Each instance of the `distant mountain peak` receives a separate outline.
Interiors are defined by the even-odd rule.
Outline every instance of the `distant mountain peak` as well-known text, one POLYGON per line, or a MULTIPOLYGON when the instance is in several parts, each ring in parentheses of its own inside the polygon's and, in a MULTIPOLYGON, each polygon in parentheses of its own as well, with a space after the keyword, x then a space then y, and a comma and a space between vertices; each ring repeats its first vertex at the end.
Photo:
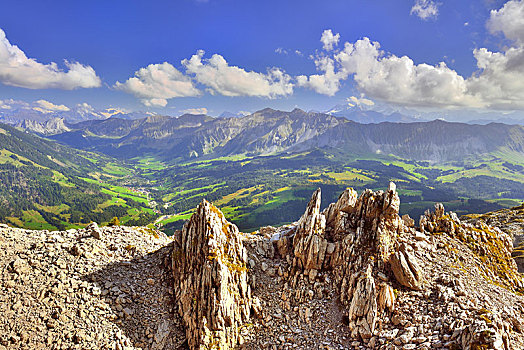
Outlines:
POLYGON ((45 135, 51 135, 66 132, 71 130, 66 124, 65 119, 61 117, 54 117, 50 119, 41 122, 29 119, 19 122, 16 126, 35 133, 45 135))
POLYGON ((384 122, 405 123, 421 121, 421 120, 412 116, 390 109, 375 110, 376 105, 370 106, 361 104, 359 105, 352 105, 344 104, 342 105, 337 105, 324 113, 326 114, 339 117, 343 117, 349 120, 364 124, 379 123, 384 122))
POLYGON ((290 112, 294 114, 300 113, 301 114, 305 114, 307 113, 303 110, 299 108, 295 108, 290 112))
POLYGON ((256 113, 270 113, 278 111, 269 107, 267 107, 259 111, 255 112, 256 113))

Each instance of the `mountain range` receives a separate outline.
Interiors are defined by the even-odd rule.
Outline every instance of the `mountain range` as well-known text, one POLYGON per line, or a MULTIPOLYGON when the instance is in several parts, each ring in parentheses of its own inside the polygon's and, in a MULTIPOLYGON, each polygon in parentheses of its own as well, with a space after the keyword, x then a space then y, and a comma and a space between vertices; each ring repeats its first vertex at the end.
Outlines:
POLYGON ((335 200, 336 193, 346 187, 382 189, 393 179, 398 182, 401 196, 405 201, 401 212, 419 217, 429 202, 440 201, 457 212, 464 214, 518 205, 524 198, 524 127, 497 123, 474 125, 437 120, 425 122, 396 123, 388 122, 364 124, 328 114, 297 109, 289 112, 267 108, 246 116, 214 118, 206 115, 185 114, 177 117, 155 115, 136 119, 114 117, 73 123, 59 117, 42 122, 25 120, 16 127, 0 125, 0 198, 4 199, 0 212, 0 221, 31 228, 76 227, 92 220, 107 222, 117 215, 123 223, 155 223, 171 232, 179 228, 202 198, 217 202, 230 218, 243 229, 252 230, 274 222, 287 223, 301 210, 301 203, 314 186, 321 186, 327 200, 335 200))
POLYGON ((72 107, 68 107, 64 105, 57 105, 45 100, 40 100, 29 103, 24 101, 10 100, 0 100, 0 122, 13 125, 20 125, 25 121, 29 121, 33 123, 45 123, 51 120, 59 118, 68 123, 75 123, 87 120, 97 120, 106 119, 112 117, 118 117, 124 119, 137 119, 147 117, 155 113, 138 111, 132 112, 118 108, 113 108, 97 109, 86 103, 78 104, 72 107))
POLYGON ((244 117, 214 118, 204 115, 194 115, 186 114, 179 117, 155 116, 132 120, 113 117, 102 120, 91 120, 69 125, 61 130, 56 130, 51 138, 61 143, 77 148, 96 151, 120 158, 128 158, 152 155, 172 163, 193 158, 213 158, 243 154, 264 155, 301 152, 319 148, 340 150, 352 154, 390 154, 403 158, 434 163, 461 160, 468 157, 475 157, 498 151, 524 153, 524 127, 497 123, 474 125, 436 120, 427 122, 363 124, 327 114, 297 110, 286 112, 267 108, 244 117))
MULTIPOLYGON (((405 123, 429 121, 439 119, 450 121, 460 121, 470 124, 487 124, 494 122, 516 125, 524 125, 524 115, 519 112, 507 112, 468 110, 451 110, 423 111, 385 104, 378 101, 373 101, 362 98, 351 97, 344 104, 338 104, 331 108, 324 111, 309 110, 309 113, 323 113, 364 124, 387 122, 398 123, 405 123)), ((14 100, 0 100, 0 122, 23 127, 24 121, 28 121, 32 124, 27 128, 37 133, 43 128, 35 124, 44 124, 53 119, 63 119, 66 124, 76 123, 88 120, 102 120, 114 117, 122 119, 134 120, 154 116, 159 114, 149 111, 130 111, 125 109, 112 107, 100 109, 85 103, 80 103, 70 107, 63 105, 57 105, 45 100, 40 100, 29 102, 14 100)), ((245 111, 224 111, 219 114, 215 114, 217 118, 240 118, 252 114, 245 111)), ((199 110, 208 113, 206 108, 187 110, 181 113, 197 114, 199 110)), ((55 133, 47 131, 46 134, 55 133)))

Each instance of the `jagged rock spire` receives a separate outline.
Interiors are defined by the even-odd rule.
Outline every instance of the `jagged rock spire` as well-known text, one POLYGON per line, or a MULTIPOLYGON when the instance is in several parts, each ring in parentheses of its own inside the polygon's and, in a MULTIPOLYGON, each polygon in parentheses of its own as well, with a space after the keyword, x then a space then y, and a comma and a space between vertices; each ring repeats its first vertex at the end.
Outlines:
POLYGON ((323 237, 326 223, 325 216, 320 213, 321 197, 321 190, 319 187, 313 194, 309 202, 305 212, 299 221, 296 229, 296 233, 293 241, 295 260, 295 264, 300 268, 306 270, 321 270, 327 247, 327 242, 323 237))
MULTIPOLYGON (((340 289, 340 300, 348 309, 349 326, 354 337, 371 338, 379 315, 386 310, 393 310, 395 301, 391 286, 376 280, 377 273, 386 274, 390 256, 394 253, 397 234, 403 227, 403 222, 398 214, 400 201, 394 183, 390 183, 387 192, 366 190, 357 199, 357 193, 352 189, 346 189, 337 201, 320 213, 320 188, 314 193, 303 216, 298 223, 293 241, 294 269, 307 275, 312 279, 316 276, 319 270, 331 270, 340 289)), ((406 266, 409 273, 419 275, 416 262, 411 265, 407 263, 399 267, 401 274, 406 266), (408 269, 415 265, 415 271, 408 269)))
MULTIPOLYGON (((448 269, 456 269, 449 263, 458 257, 479 254, 480 258, 469 259, 470 267, 482 261, 480 269, 490 279, 510 290, 523 291, 522 280, 511 257, 511 240, 500 231, 480 224, 475 227, 460 222, 454 213, 445 213, 443 205, 436 205, 434 213, 428 212, 422 217, 419 232, 410 217, 399 217, 399 197, 393 182, 386 191, 364 191, 359 197, 353 189, 346 189, 336 202, 321 211, 321 189, 314 192, 303 215, 296 224, 272 230, 273 234, 241 235, 235 225, 230 224, 219 210, 204 200, 176 238, 172 254, 175 294, 179 312, 185 324, 188 344, 191 349, 232 349, 242 343, 241 328, 249 339, 251 335, 243 327, 253 313, 263 318, 263 328, 270 319, 284 320, 281 314, 264 315, 266 308, 274 308, 296 312, 308 322, 311 315, 309 307, 301 307, 309 301, 316 303, 327 295, 339 302, 349 330, 348 338, 358 340, 376 349, 377 339, 390 340, 398 333, 386 330, 398 325, 400 314, 432 305, 448 316, 440 300, 446 301, 456 292, 462 292, 459 282, 454 282, 445 274, 436 279, 433 254, 442 257, 448 269), (271 285, 277 272, 276 284, 282 284, 281 302, 261 294, 264 311, 260 307, 260 301, 251 295, 246 266, 248 261, 253 270, 249 280, 258 293, 262 291, 256 283, 261 276, 262 283, 271 285), (463 255, 453 255, 453 260, 447 260, 449 252, 438 252, 439 242, 452 243, 468 251, 463 255), (418 298, 430 298, 414 308, 407 305, 418 298), (251 249, 249 259, 243 241, 251 249), (426 293, 433 288, 439 293, 426 293)), ((461 315, 459 323, 453 323, 453 344, 467 348, 477 345, 497 349, 507 342, 509 332, 500 317, 489 323, 483 319, 471 323, 471 317, 475 317, 472 308, 467 325, 461 315)), ((407 339, 413 337, 415 327, 408 327, 402 336, 407 339)), ((279 339, 279 344, 287 344, 287 339, 279 339)))
POLYGON ((185 325, 188 344, 191 349, 226 349, 233 348, 241 342, 240 326, 249 319, 253 301, 247 275, 247 254, 237 227, 227 221, 221 212, 204 199, 197 208, 196 212, 184 226, 180 235, 177 236, 172 256, 172 265, 175 282, 174 289, 179 311, 185 325))

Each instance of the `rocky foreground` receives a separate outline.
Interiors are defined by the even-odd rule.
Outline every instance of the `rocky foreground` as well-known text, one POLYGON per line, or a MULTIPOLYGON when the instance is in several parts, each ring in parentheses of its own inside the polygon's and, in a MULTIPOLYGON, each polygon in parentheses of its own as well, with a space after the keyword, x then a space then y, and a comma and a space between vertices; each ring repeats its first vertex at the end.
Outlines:
POLYGON ((387 191, 365 191, 359 196, 351 188, 343 192, 338 201, 321 211, 320 190, 315 191, 300 221, 283 227, 266 227, 252 234, 241 233, 210 203, 203 201, 181 231, 172 238, 147 228, 109 227, 99 228, 95 223, 84 229, 61 232, 33 231, 0 226, 0 349, 229 349, 234 348, 257 349, 524 349, 524 284, 512 256, 512 235, 479 219, 473 223, 461 222, 454 213, 446 213, 441 205, 422 216, 417 224, 411 218, 398 216, 400 202, 393 183, 387 191))
POLYGON ((92 224, 85 229, 61 232, 35 231, 0 226, 0 349, 177 349, 184 341, 183 327, 173 312, 173 299, 172 276, 168 269, 171 251, 171 239, 160 233, 143 228, 113 227, 101 227, 92 224))
POLYGON ((522 205, 508 209, 502 209, 497 211, 481 214, 471 214, 464 217, 465 221, 475 224, 480 222, 494 226, 499 228, 506 233, 513 239, 514 245, 514 249, 512 255, 517 263, 519 272, 524 273, 524 203, 522 205))

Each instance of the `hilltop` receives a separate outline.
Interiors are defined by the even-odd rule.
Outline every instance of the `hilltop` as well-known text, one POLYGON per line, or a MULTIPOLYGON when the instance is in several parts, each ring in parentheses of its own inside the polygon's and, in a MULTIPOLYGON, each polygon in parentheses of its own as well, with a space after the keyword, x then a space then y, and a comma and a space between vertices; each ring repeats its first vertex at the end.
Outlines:
POLYGON ((336 202, 321 210, 321 192, 316 190, 299 221, 280 227, 266 227, 254 233, 242 233, 211 203, 203 201, 181 231, 170 238, 157 231, 139 227, 99 227, 94 223, 80 230, 57 231, 33 231, 0 226, 1 291, 0 348, 80 348, 84 349, 115 348, 124 349, 232 348, 240 344, 245 348, 404 349, 454 348, 475 349, 518 349, 523 347, 524 283, 511 256, 512 244, 510 236, 498 228, 479 222, 474 225, 463 222, 439 205, 422 217, 418 225, 407 216, 398 216, 400 200, 393 183, 387 191, 365 191, 359 195, 353 189, 346 189, 336 202))

